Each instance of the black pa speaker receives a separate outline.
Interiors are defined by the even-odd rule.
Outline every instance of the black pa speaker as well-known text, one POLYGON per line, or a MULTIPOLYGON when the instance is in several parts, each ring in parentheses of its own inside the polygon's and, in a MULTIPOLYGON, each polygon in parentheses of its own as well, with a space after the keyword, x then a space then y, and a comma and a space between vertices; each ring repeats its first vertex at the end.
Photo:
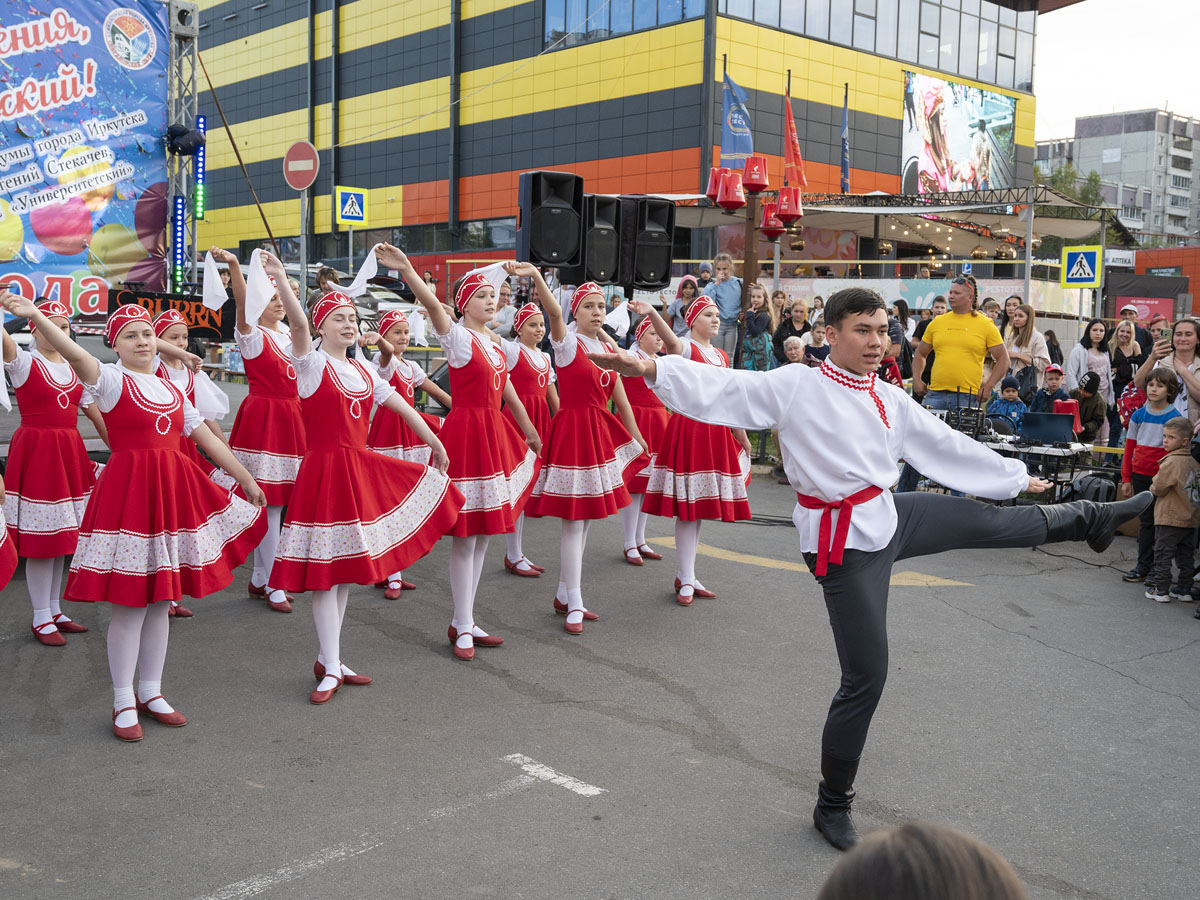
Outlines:
POLYGON ((656 198, 622 196, 620 217, 621 237, 620 283, 644 290, 663 289, 669 284, 674 235, 675 207, 671 201, 656 198))
POLYGON ((581 265, 565 268, 560 271, 560 283, 577 285, 590 280, 602 285, 612 284, 618 279, 620 260, 620 222, 621 202, 619 197, 585 194, 583 253, 581 265))
POLYGON ((516 259, 537 265, 559 267, 580 265, 582 256, 584 198, 582 177, 569 173, 546 171, 520 173, 518 184, 519 213, 516 242, 516 259))

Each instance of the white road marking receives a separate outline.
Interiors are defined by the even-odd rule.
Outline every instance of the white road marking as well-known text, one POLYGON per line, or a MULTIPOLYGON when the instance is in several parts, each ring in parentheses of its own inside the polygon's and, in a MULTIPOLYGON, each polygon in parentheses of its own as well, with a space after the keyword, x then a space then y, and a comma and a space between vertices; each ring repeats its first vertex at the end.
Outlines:
POLYGON ((379 834, 364 833, 360 838, 323 848, 271 871, 228 885, 193 900, 244 900, 264 893, 332 863, 348 860, 384 846, 397 836, 435 820, 455 816, 483 803, 510 796, 540 782, 555 784, 582 796, 591 797, 608 791, 559 772, 522 754, 515 753, 504 757, 504 761, 525 772, 499 784, 487 791, 454 805, 432 809, 418 822, 396 822, 379 834))
POLYGON ((563 774, 522 754, 515 753, 504 757, 505 761, 521 769, 534 778, 564 787, 582 796, 597 796, 608 791, 602 788, 580 781, 568 775, 563 774))

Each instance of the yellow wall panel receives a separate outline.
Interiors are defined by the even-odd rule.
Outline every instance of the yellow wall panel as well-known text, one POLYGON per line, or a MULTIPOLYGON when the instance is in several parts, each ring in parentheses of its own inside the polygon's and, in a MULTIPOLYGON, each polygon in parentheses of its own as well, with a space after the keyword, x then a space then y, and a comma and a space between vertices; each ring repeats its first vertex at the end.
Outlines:
MULTIPOLYGON (((231 129, 244 162, 248 165, 253 162, 281 157, 288 146, 297 141, 307 139, 308 118, 306 110, 301 109, 232 125, 231 129)), ((218 123, 217 127, 209 126, 206 150, 206 165, 211 169, 237 165, 237 160, 225 131, 218 123)), ((328 103, 323 108, 328 111, 328 103)))
POLYGON ((449 102, 449 78, 441 78, 345 99, 339 102, 340 143, 355 143, 368 140, 394 138, 404 135, 449 128, 449 110, 438 109, 449 102), (431 110, 439 110, 431 115, 417 117, 431 110))
POLYGON ((460 121, 466 125, 498 118, 529 114, 579 103, 578 96, 585 85, 599 85, 599 100, 611 99, 701 83, 703 76, 703 60, 698 53, 670 68, 661 68, 659 61, 662 47, 701 46, 703 38, 703 21, 693 21, 648 32, 611 39, 600 44, 558 51, 530 60, 522 60, 463 73, 460 121), (580 58, 597 61, 582 64, 580 58))
MULTIPOLYGON (((211 47, 201 46, 201 55, 215 88, 252 78, 304 63, 308 57, 308 19, 301 19, 250 36, 211 47)), ((314 43, 317 59, 329 57, 330 12, 323 12, 317 16, 314 43)), ((201 75, 199 87, 206 90, 207 84, 201 75)))
POLYGON ((527 0, 462 0, 461 7, 461 14, 464 19, 483 15, 522 4, 527 0))

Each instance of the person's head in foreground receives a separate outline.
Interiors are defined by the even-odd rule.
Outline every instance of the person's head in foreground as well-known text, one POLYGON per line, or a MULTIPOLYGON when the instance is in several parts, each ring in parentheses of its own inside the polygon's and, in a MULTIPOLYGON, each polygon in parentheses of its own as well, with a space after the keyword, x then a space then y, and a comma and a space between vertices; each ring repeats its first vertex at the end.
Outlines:
POLYGON ((921 823, 909 823, 895 829, 868 835, 860 845, 845 855, 831 873, 817 896, 817 900, 1027 900, 1027 895, 1011 864, 981 841, 948 827, 921 823))

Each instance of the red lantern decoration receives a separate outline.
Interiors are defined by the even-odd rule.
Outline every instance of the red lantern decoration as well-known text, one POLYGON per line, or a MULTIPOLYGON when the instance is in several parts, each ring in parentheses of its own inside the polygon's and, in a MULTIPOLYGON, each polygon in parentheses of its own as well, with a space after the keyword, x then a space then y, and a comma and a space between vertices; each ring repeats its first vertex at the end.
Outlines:
POLYGON ((755 154, 747 157, 742 180, 745 191, 752 193, 758 193, 765 190, 769 187, 769 182, 767 170, 767 162, 765 156, 755 154))
POLYGON ((709 200, 715 203, 719 195, 722 178, 724 174, 730 171, 728 168, 720 167, 711 167, 707 188, 705 193, 709 200))
POLYGON ((786 232, 785 224, 777 217, 777 202, 765 202, 763 206, 762 218, 759 229, 765 238, 770 241, 776 241, 786 232))
POLYGON ((728 170, 722 175, 721 184, 716 203, 722 208, 728 211, 739 209, 747 205, 742 180, 742 173, 736 170, 728 170))
POLYGON ((800 191, 799 187, 793 186, 785 186, 780 188, 776 215, 785 225, 789 225, 803 216, 800 191))

